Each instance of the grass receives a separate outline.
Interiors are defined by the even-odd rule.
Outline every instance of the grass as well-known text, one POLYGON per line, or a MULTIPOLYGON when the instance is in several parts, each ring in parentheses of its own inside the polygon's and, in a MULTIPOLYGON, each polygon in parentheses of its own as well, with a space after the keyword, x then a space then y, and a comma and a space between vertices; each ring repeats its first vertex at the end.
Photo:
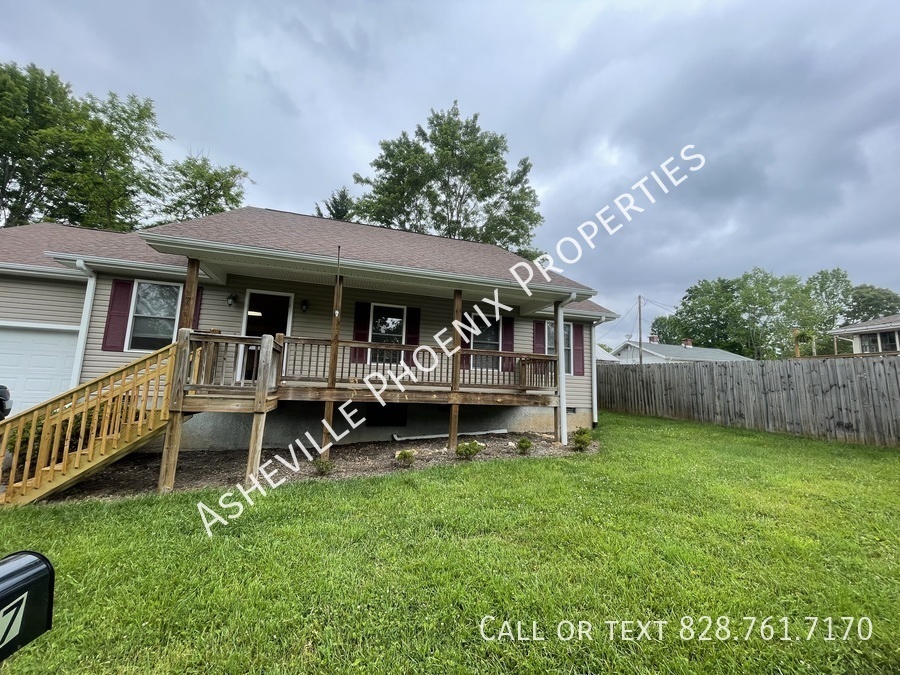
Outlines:
POLYGON ((563 458, 468 463, 377 478, 285 484, 209 539, 202 528, 195 502, 216 503, 218 491, 104 502, 38 505, 0 512, 0 554, 27 547, 47 553, 57 568, 55 628, 0 666, 0 673, 136 673, 463 672, 606 673, 900 673, 900 545, 900 453, 677 422, 603 414, 600 452, 563 458), (822 628, 811 641, 680 641, 679 618, 704 615, 723 616, 793 617, 792 630, 805 636, 804 616, 869 616, 875 626, 871 640, 825 641, 822 628), (663 641, 609 641, 605 620, 669 620, 663 641), (478 626, 484 615, 499 617, 487 627, 495 636, 503 619, 522 622, 525 635, 536 620, 545 642, 483 641, 478 626), (561 620, 592 622, 592 641, 559 641, 554 630, 561 620))

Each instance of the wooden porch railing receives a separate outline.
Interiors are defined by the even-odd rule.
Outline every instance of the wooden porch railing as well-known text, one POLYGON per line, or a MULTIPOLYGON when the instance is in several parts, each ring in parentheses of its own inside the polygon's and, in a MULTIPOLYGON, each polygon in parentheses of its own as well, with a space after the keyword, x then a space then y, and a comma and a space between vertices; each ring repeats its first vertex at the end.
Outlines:
POLYGON ((215 333, 204 333, 190 331, 186 344, 188 369, 184 379, 184 387, 188 390, 200 391, 208 393, 219 391, 234 391, 235 387, 246 388, 251 396, 259 387, 260 374, 265 373, 265 389, 274 389, 278 384, 281 367, 284 336, 276 336, 272 342, 271 355, 265 353, 266 343, 265 337, 241 336, 228 336, 215 333))
MULTIPOLYGON (((372 372, 387 376, 388 371, 398 372, 401 363, 408 365, 418 379, 418 385, 442 387, 451 387, 453 360, 439 349, 435 349, 437 361, 424 349, 418 355, 420 368, 416 365, 413 354, 419 346, 349 341, 341 341, 338 346, 337 381, 345 383, 359 383, 372 372)), ((460 386, 466 388, 492 388, 526 390, 556 389, 556 357, 524 353, 463 349, 461 353, 460 386)), ((281 383, 327 382, 331 340, 285 337, 281 383)))
POLYGON ((115 455, 136 447, 166 426, 168 415, 166 386, 174 360, 174 345, 169 345, 138 360, 0 422, 0 456, 6 455, 0 467, 0 503, 23 503, 51 493, 66 483, 69 478, 85 472, 115 455))

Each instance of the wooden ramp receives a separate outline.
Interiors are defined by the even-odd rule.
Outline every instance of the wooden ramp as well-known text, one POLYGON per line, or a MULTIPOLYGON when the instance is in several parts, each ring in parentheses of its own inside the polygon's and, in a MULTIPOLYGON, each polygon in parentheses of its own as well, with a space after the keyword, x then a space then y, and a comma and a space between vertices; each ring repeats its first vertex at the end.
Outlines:
POLYGON ((78 481, 117 460, 161 434, 168 427, 169 413, 167 385, 174 363, 175 345, 170 345, 105 375, 0 422, 0 456, 4 460, 0 466, 0 505, 20 505, 35 501, 69 487, 78 481))

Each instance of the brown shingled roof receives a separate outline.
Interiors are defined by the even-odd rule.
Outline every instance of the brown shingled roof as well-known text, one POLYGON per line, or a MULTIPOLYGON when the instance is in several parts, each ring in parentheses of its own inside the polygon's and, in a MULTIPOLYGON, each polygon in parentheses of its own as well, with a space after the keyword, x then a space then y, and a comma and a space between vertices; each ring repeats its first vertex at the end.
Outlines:
MULTIPOLYGON (((283 251, 303 255, 335 256, 339 245, 342 259, 368 263, 514 281, 509 269, 513 264, 526 260, 495 245, 409 232, 363 224, 253 207, 245 207, 195 220, 145 229, 146 234, 283 251)), ((585 285, 558 275, 552 275, 552 285, 572 289, 590 289, 585 285)), ((536 282, 545 280, 536 275, 536 282)))
POLYGON ((52 268, 64 267, 45 254, 46 251, 154 264, 186 266, 186 258, 178 255, 163 254, 153 249, 136 233, 125 233, 70 226, 53 223, 34 223, 22 226, 0 228, 0 262, 52 268))

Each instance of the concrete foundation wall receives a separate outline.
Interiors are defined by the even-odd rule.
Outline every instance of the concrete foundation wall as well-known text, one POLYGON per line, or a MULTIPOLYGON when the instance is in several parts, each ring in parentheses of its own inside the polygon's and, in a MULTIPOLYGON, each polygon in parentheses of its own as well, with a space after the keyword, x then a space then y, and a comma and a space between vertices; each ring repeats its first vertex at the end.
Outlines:
MULTIPOLYGON (((376 403, 374 414, 367 404, 353 404, 346 410, 359 409, 353 420, 371 418, 355 429, 351 429, 337 444, 391 440, 393 434, 404 436, 447 434, 449 425, 450 405, 408 405, 406 426, 370 426, 380 408, 376 403)), ((201 413, 184 423, 181 450, 239 450, 248 448, 252 415, 231 413, 201 413)), ((513 433, 524 432, 553 433, 553 408, 486 406, 460 406, 459 432, 481 431, 505 428, 513 433)), ((267 415, 263 446, 267 448, 284 448, 298 436, 308 448, 305 435, 308 431, 317 443, 321 443, 324 404, 309 402, 282 402, 278 408, 267 415)), ((591 411, 585 408, 578 408, 575 413, 568 413, 568 424, 570 433, 579 427, 591 425, 591 411)), ((335 404, 334 431, 341 435, 349 426, 335 404)), ((158 440, 147 446, 147 451, 160 451, 163 441, 158 440)))

